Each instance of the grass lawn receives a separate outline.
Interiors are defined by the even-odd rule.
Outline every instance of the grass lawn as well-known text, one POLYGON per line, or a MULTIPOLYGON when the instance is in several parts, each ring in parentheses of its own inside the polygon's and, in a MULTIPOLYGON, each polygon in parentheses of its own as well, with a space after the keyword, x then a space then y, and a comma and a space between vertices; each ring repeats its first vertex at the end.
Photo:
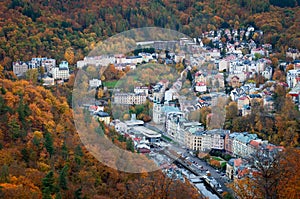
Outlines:
POLYGON ((212 159, 219 161, 225 161, 221 158, 213 156, 212 159))
POLYGON ((119 80, 114 80, 110 81, 107 81, 103 82, 103 85, 108 88, 114 88, 118 81, 119 80))

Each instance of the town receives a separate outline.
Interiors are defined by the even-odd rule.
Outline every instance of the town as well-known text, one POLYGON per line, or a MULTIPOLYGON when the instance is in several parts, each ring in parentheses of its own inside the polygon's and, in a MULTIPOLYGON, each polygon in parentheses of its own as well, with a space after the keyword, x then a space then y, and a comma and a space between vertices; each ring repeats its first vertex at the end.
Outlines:
MULTIPOLYGON (((134 151, 147 154, 162 168, 166 169, 168 173, 178 171, 169 159, 180 159, 181 167, 186 164, 190 172, 195 170, 194 174, 198 172, 221 194, 226 188, 224 183, 256 172, 250 165, 249 159, 262 150, 269 155, 284 150, 282 146, 273 144, 259 135, 248 132, 241 132, 228 130, 231 124, 225 121, 226 112, 225 108, 226 104, 231 105, 235 117, 241 117, 249 115, 257 109, 263 109, 267 117, 274 115, 276 106, 275 91, 278 85, 286 90, 300 111, 300 60, 300 53, 294 49, 288 49, 285 56, 290 58, 290 62, 272 60, 272 45, 259 43, 259 37, 264 33, 250 26, 244 30, 233 30, 225 29, 203 33, 199 38, 190 39, 181 37, 178 41, 157 41, 137 42, 137 48, 145 49, 130 55, 121 54, 86 57, 82 60, 77 62, 76 68, 86 70, 92 67, 97 68, 106 67, 110 65, 117 71, 139 74, 138 70, 145 70, 142 65, 149 67, 155 66, 159 64, 165 67, 172 67, 176 69, 176 75, 168 79, 163 78, 155 82, 134 82, 124 88, 115 84, 108 89, 109 78, 104 76, 94 77, 88 80, 88 89, 96 92, 97 99, 94 104, 86 101, 85 106, 96 119, 113 128, 120 134, 133 141, 134 151), (203 163, 197 162, 199 158, 213 167, 215 171, 211 172, 203 167, 203 163), (137 111, 138 106, 144 106, 148 103, 148 112, 137 111), (122 110, 121 114, 114 113, 114 109, 122 110), (111 107, 107 107, 107 97, 111 102, 111 107), (183 51, 177 50, 178 46, 187 50, 183 51), (275 63, 281 69, 275 71, 275 63), (281 71, 286 72, 286 76, 282 77, 281 71), (214 176, 219 176, 216 183, 214 176), (109 93, 105 98, 103 92, 109 93)), ((62 61, 57 68, 55 59, 41 58, 33 58, 28 62, 13 62, 13 72, 18 76, 23 76, 31 70, 42 68, 41 81, 44 86, 62 84, 70 78, 70 72, 68 62, 62 61)), ((187 177, 192 182, 196 179, 187 177)))

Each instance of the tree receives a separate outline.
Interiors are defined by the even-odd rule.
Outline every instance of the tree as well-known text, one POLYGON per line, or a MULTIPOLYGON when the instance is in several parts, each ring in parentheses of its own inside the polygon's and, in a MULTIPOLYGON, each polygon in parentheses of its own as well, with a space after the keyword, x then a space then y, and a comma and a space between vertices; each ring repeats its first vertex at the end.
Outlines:
POLYGON ((9 169, 7 165, 2 165, 0 171, 0 182, 4 182, 4 183, 9 181, 9 172, 8 168, 9 169))
POLYGON ((65 52, 64 55, 64 57, 69 64, 72 65, 73 65, 75 60, 74 59, 74 51, 72 47, 68 47, 65 52))
POLYGON ((45 147, 50 155, 51 157, 54 153, 53 139, 51 135, 51 134, 47 132, 45 135, 45 139, 44 143, 45 147))
POLYGON ((31 69, 27 70, 25 74, 26 80, 27 80, 35 84, 36 82, 37 84, 38 76, 38 69, 31 69))
POLYGON ((57 191, 57 189, 54 183, 55 183, 54 173, 53 171, 49 171, 46 176, 42 179, 42 193, 43 199, 52 199, 52 195, 57 191))
POLYGON ((82 199, 82 187, 78 188, 74 193, 74 198, 77 199, 82 199))
POLYGON ((68 190, 67 182, 66 175, 67 177, 68 165, 67 165, 65 166, 64 166, 59 175, 59 187, 63 190, 68 190))
POLYGON ((66 160, 68 159, 68 149, 66 145, 66 144, 65 140, 64 142, 61 149, 62 158, 66 160))

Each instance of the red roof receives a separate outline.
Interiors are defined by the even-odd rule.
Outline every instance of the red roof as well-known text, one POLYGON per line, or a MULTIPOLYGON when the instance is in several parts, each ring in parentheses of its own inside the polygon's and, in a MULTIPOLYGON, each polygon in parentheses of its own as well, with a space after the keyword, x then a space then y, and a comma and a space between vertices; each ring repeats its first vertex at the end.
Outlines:
POLYGON ((260 144, 260 143, 254 140, 251 140, 249 144, 252 146, 255 146, 253 147, 258 148, 260 144))
POLYGON ((237 100, 244 100, 248 99, 245 95, 244 97, 241 97, 237 100))
POLYGON ((238 167, 242 165, 242 159, 240 158, 236 159, 234 161, 234 166, 238 167))

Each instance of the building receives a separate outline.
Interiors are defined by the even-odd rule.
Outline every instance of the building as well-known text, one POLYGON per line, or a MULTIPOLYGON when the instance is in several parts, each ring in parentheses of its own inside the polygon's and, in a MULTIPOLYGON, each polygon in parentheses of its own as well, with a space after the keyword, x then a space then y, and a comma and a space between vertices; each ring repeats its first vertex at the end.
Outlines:
POLYGON ((185 136, 185 146, 189 149, 197 151, 200 151, 202 148, 203 131, 193 131, 194 129, 192 128, 187 130, 185 136))
POLYGON ((46 77, 42 79, 43 81, 43 86, 50 86, 54 85, 54 78, 48 77, 46 77))
POLYGON ((153 143, 151 144, 155 143, 159 143, 161 138, 161 134, 157 132, 147 128, 143 126, 136 126, 132 128, 131 131, 138 134, 142 134, 145 138, 145 140, 149 141, 150 144, 153 143))
POLYGON ((96 88, 102 85, 102 84, 101 80, 97 79, 91 79, 93 80, 89 80, 89 87, 92 88, 96 88))
POLYGON ((41 66, 44 67, 46 72, 51 72, 52 68, 56 67, 56 60, 54 59, 46 59, 41 61, 41 66))
POLYGON ((29 69, 31 69, 38 68, 42 66, 42 62, 48 59, 45 57, 42 58, 32 58, 31 61, 28 62, 29 69))
POLYGON ((148 87, 144 87, 140 86, 142 87, 135 87, 134 89, 134 93, 137 94, 145 94, 147 98, 149 93, 149 88, 148 87))
POLYGON ((52 68, 51 74, 52 72, 52 77, 56 80, 58 79, 65 80, 69 79, 70 73, 69 75, 69 71, 68 62, 64 61, 62 61, 59 65, 59 67, 52 68))
POLYGON ((145 103, 147 98, 145 94, 141 93, 140 94, 130 93, 115 93, 114 98, 114 103, 117 104, 129 105, 136 104, 141 104, 145 103))
POLYGON ((104 124, 109 125, 110 123, 110 115, 108 113, 101 111, 97 112, 94 113, 94 114, 97 119, 102 122, 104 122, 104 124))
POLYGON ((18 61, 17 62, 13 62, 13 73, 17 76, 21 76, 25 75, 25 74, 28 70, 28 64, 24 62, 18 61))
POLYGON ((105 66, 105 67, 109 65, 110 64, 114 64, 116 62, 116 58, 113 56, 94 56, 90 57, 84 57, 84 60, 77 61, 77 68, 83 68, 85 66, 92 65, 97 67, 101 66, 105 66))
POLYGON ((297 78, 299 78, 300 76, 300 69, 298 70, 289 70, 287 73, 286 80, 289 87, 290 88, 294 88, 292 87, 296 86, 297 82, 297 78))
POLYGON ((250 154, 249 144, 251 140, 257 139, 257 135, 255 134, 249 134, 246 132, 242 133, 241 133, 234 138, 232 147, 233 151, 233 154, 238 157, 248 157, 250 154))
POLYGON ((233 88, 240 87, 240 78, 238 76, 234 76, 230 79, 230 83, 233 88))

